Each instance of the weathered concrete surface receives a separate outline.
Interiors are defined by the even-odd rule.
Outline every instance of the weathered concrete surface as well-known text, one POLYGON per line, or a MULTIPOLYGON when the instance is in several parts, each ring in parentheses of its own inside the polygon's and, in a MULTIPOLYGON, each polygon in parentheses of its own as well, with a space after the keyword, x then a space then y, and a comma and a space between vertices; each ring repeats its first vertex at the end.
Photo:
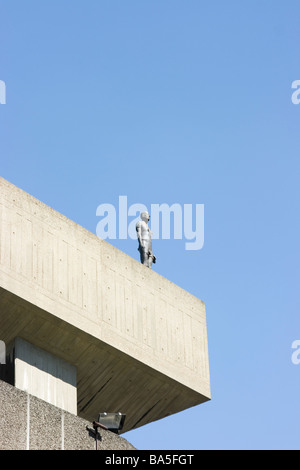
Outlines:
MULTIPOLYGON (((32 395, 42 399, 53 405, 71 413, 77 414, 77 390, 76 367, 68 363, 60 358, 37 347, 20 338, 16 338, 7 348, 7 361, 6 368, 11 368, 11 384, 22 390, 27 392, 32 395)), ((0 369, 0 380, 1 378, 1 367, 0 369)))
POLYGON ((0 339, 8 344, 16 337, 20 337, 74 365, 77 370, 78 415, 92 422, 103 411, 121 411, 127 415, 123 432, 203 402, 210 399, 210 386, 205 306, 203 302, 96 236, 3 179, 0 179, 0 339))
MULTIPOLYGON (((0 450, 96 450, 96 442, 94 436, 88 430, 93 428, 91 423, 81 418, 54 406, 0 380, 0 450)), ((105 430, 101 430, 101 442, 98 438, 97 447, 100 450, 136 450, 127 440, 122 437, 105 430)))

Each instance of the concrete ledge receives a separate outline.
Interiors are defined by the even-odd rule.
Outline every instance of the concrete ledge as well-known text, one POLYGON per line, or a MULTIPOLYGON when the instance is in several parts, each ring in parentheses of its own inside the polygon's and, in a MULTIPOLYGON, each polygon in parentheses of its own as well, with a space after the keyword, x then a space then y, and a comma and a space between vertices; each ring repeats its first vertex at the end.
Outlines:
POLYGON ((210 387, 205 307, 203 302, 148 268, 141 264, 8 182, 0 178, 0 325, 1 339, 7 344, 16 337, 22 338, 75 366, 77 370, 77 414, 90 421, 94 420, 100 411, 120 411, 127 414, 124 432, 134 428, 210 399, 210 387))

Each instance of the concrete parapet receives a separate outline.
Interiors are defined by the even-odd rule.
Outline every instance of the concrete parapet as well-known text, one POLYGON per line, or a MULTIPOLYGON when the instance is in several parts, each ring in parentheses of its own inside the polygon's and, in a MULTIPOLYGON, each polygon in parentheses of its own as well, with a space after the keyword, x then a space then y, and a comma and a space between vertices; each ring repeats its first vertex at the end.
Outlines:
MULTIPOLYGON (((92 423, 52 405, 17 388, 0 380, 0 450, 96 450, 96 441, 94 435, 88 431, 92 427, 92 423)), ((97 449, 102 450, 136 450, 125 438, 105 430, 101 430, 101 438, 97 442, 97 449)))

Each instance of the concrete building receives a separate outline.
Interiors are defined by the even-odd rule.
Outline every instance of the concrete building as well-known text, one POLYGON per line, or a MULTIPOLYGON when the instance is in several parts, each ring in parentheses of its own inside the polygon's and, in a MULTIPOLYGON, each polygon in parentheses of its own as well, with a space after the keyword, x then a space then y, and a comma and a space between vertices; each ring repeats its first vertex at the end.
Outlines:
MULTIPOLYGON (((78 420, 78 425, 87 435, 86 424, 96 420, 100 412, 120 411, 127 415, 122 433, 204 402, 210 399, 210 384, 205 306, 203 302, 166 279, 18 188, 1 178, 0 189, 0 339, 6 347, 6 365, 0 365, 1 384, 0 393, 6 397, 6 407, 12 411, 22 402, 28 424, 30 405, 38 402, 44 413, 58 413, 57 425, 65 437, 68 433, 61 421, 78 420), (7 387, 13 387, 12 397, 19 395, 24 398, 11 403, 7 387)), ((0 409, 0 449, 13 446, 1 443, 4 411, 0 409)), ((30 438, 28 425, 26 446, 30 448, 30 438)))

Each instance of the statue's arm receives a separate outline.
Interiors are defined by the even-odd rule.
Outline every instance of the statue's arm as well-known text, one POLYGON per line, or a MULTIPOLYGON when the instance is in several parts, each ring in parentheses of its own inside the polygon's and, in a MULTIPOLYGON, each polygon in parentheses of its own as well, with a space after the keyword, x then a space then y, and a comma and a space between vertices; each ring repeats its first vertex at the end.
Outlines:
POLYGON ((139 222, 137 222, 136 227, 137 236, 140 246, 141 246, 143 247, 142 236, 141 237, 142 233, 141 223, 139 222))

